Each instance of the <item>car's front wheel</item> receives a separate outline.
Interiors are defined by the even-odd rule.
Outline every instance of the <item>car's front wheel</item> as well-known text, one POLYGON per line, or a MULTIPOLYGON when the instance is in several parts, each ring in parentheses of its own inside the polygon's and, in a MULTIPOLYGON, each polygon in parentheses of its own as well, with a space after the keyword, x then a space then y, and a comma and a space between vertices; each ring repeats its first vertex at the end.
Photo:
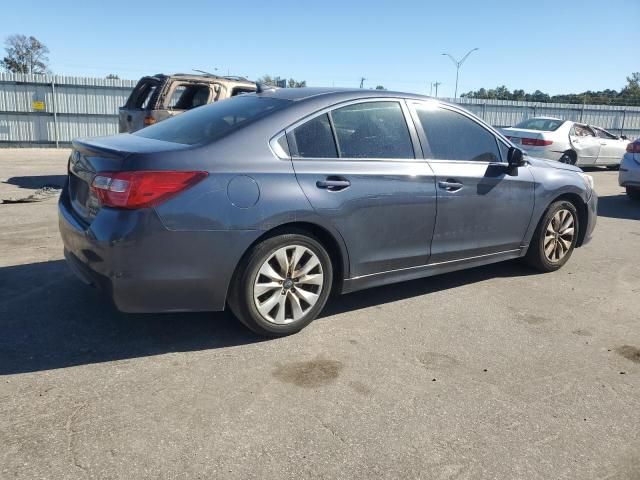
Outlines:
POLYGON ((320 313, 326 302, 332 288, 333 272, 330 258, 324 247, 315 239, 306 235, 295 233, 289 233, 269 238, 255 246, 239 265, 230 292, 229 305, 237 318, 249 328, 260 335, 273 336, 283 336, 297 332, 306 326, 320 313))
POLYGON ((626 189, 626 193, 630 200, 640 201, 640 188, 631 187, 627 186, 626 189))
POLYGON ((577 157, 576 156, 572 151, 570 151, 563 153, 563 154, 559 160, 559 162, 571 165, 575 165, 577 157))
POLYGON ((577 211, 574 205, 568 201, 561 200, 552 203, 547 211, 540 221, 532 238, 525 260, 536 269, 545 272, 551 272, 559 269, 569 260, 577 242, 579 227, 577 211))

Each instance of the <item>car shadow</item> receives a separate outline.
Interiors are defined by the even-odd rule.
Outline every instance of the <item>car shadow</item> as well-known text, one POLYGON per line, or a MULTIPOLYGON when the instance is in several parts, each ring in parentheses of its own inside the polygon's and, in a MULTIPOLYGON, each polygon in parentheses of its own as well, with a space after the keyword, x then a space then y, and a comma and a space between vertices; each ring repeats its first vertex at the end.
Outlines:
POLYGON ((18 186, 19 188, 30 189, 39 189, 45 187, 52 187, 63 188, 67 178, 67 175, 33 175, 29 176, 20 176, 10 177, 2 183, 18 186))
POLYGON ((633 201, 626 196, 626 194, 617 194, 619 195, 600 196, 598 199, 598 217, 605 217, 632 220, 640 220, 640 202, 633 201))
MULTIPOLYGON (((96 290, 84 285, 74 278, 63 260, 0 268, 0 375, 15 374, 157 355, 174 352, 199 351, 249 344, 268 340, 254 334, 243 326, 229 313, 124 314, 119 312, 96 290)), ((326 319, 330 316, 498 277, 527 275, 533 272, 513 261, 449 274, 366 290, 331 299, 322 316, 326 319)))

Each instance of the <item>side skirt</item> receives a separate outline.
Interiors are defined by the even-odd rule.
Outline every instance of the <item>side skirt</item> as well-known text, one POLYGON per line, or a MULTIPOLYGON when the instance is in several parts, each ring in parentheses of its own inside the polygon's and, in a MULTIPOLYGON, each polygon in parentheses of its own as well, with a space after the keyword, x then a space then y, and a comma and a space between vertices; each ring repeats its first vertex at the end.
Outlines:
POLYGON ((425 265, 390 271, 371 274, 344 280, 341 293, 348 293, 368 288, 441 274, 475 267, 518 258, 523 256, 526 252, 526 247, 522 247, 518 249, 501 252, 463 259, 425 265))

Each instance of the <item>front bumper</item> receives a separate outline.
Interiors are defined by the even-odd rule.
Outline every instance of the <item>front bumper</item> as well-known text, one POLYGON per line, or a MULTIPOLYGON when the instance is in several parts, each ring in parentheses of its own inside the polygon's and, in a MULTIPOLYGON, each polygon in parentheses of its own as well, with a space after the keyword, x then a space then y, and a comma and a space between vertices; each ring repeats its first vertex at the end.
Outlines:
MULTIPOLYGON (((623 187, 635 187, 640 188, 640 164, 633 158, 634 154, 627 153, 624 156, 621 163, 619 171, 619 185, 623 187)), ((640 158, 640 154, 635 154, 638 158, 640 158)))
POLYGON ((590 242, 597 223, 597 214, 598 196, 594 189, 586 205, 587 207, 587 224, 584 237, 579 245, 584 245, 590 242))
POLYGON ((243 253, 259 235, 259 231, 174 231, 166 229, 153 208, 127 211, 103 208, 89 226, 74 216, 66 190, 61 195, 59 203, 59 227, 68 263, 73 271, 84 283, 96 286, 111 298, 116 307, 123 312, 213 311, 224 309, 228 287, 235 268, 243 253))

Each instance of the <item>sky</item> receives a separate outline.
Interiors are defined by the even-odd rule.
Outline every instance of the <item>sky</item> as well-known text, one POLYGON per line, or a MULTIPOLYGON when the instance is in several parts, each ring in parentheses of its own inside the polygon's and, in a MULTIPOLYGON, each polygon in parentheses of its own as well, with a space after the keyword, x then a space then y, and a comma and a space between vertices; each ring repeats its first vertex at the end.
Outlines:
POLYGON ((197 69, 223 74, 241 75, 253 79, 265 74, 304 80, 311 86, 359 87, 361 76, 367 89, 380 85, 392 90, 431 94, 433 82, 440 82, 438 96, 454 96, 456 68, 444 52, 460 58, 472 48, 477 48, 460 68, 459 92, 506 85, 510 89, 538 90, 555 94, 623 87, 630 72, 640 71, 640 0, 577 1, 555 0, 504 1, 476 0, 423 1, 327 0, 309 2, 282 0, 209 1, 75 0, 0 0, 0 40, 15 32, 34 36, 49 47, 50 68, 54 74, 104 77, 111 72, 127 79, 137 79, 146 74, 187 72, 197 69))

